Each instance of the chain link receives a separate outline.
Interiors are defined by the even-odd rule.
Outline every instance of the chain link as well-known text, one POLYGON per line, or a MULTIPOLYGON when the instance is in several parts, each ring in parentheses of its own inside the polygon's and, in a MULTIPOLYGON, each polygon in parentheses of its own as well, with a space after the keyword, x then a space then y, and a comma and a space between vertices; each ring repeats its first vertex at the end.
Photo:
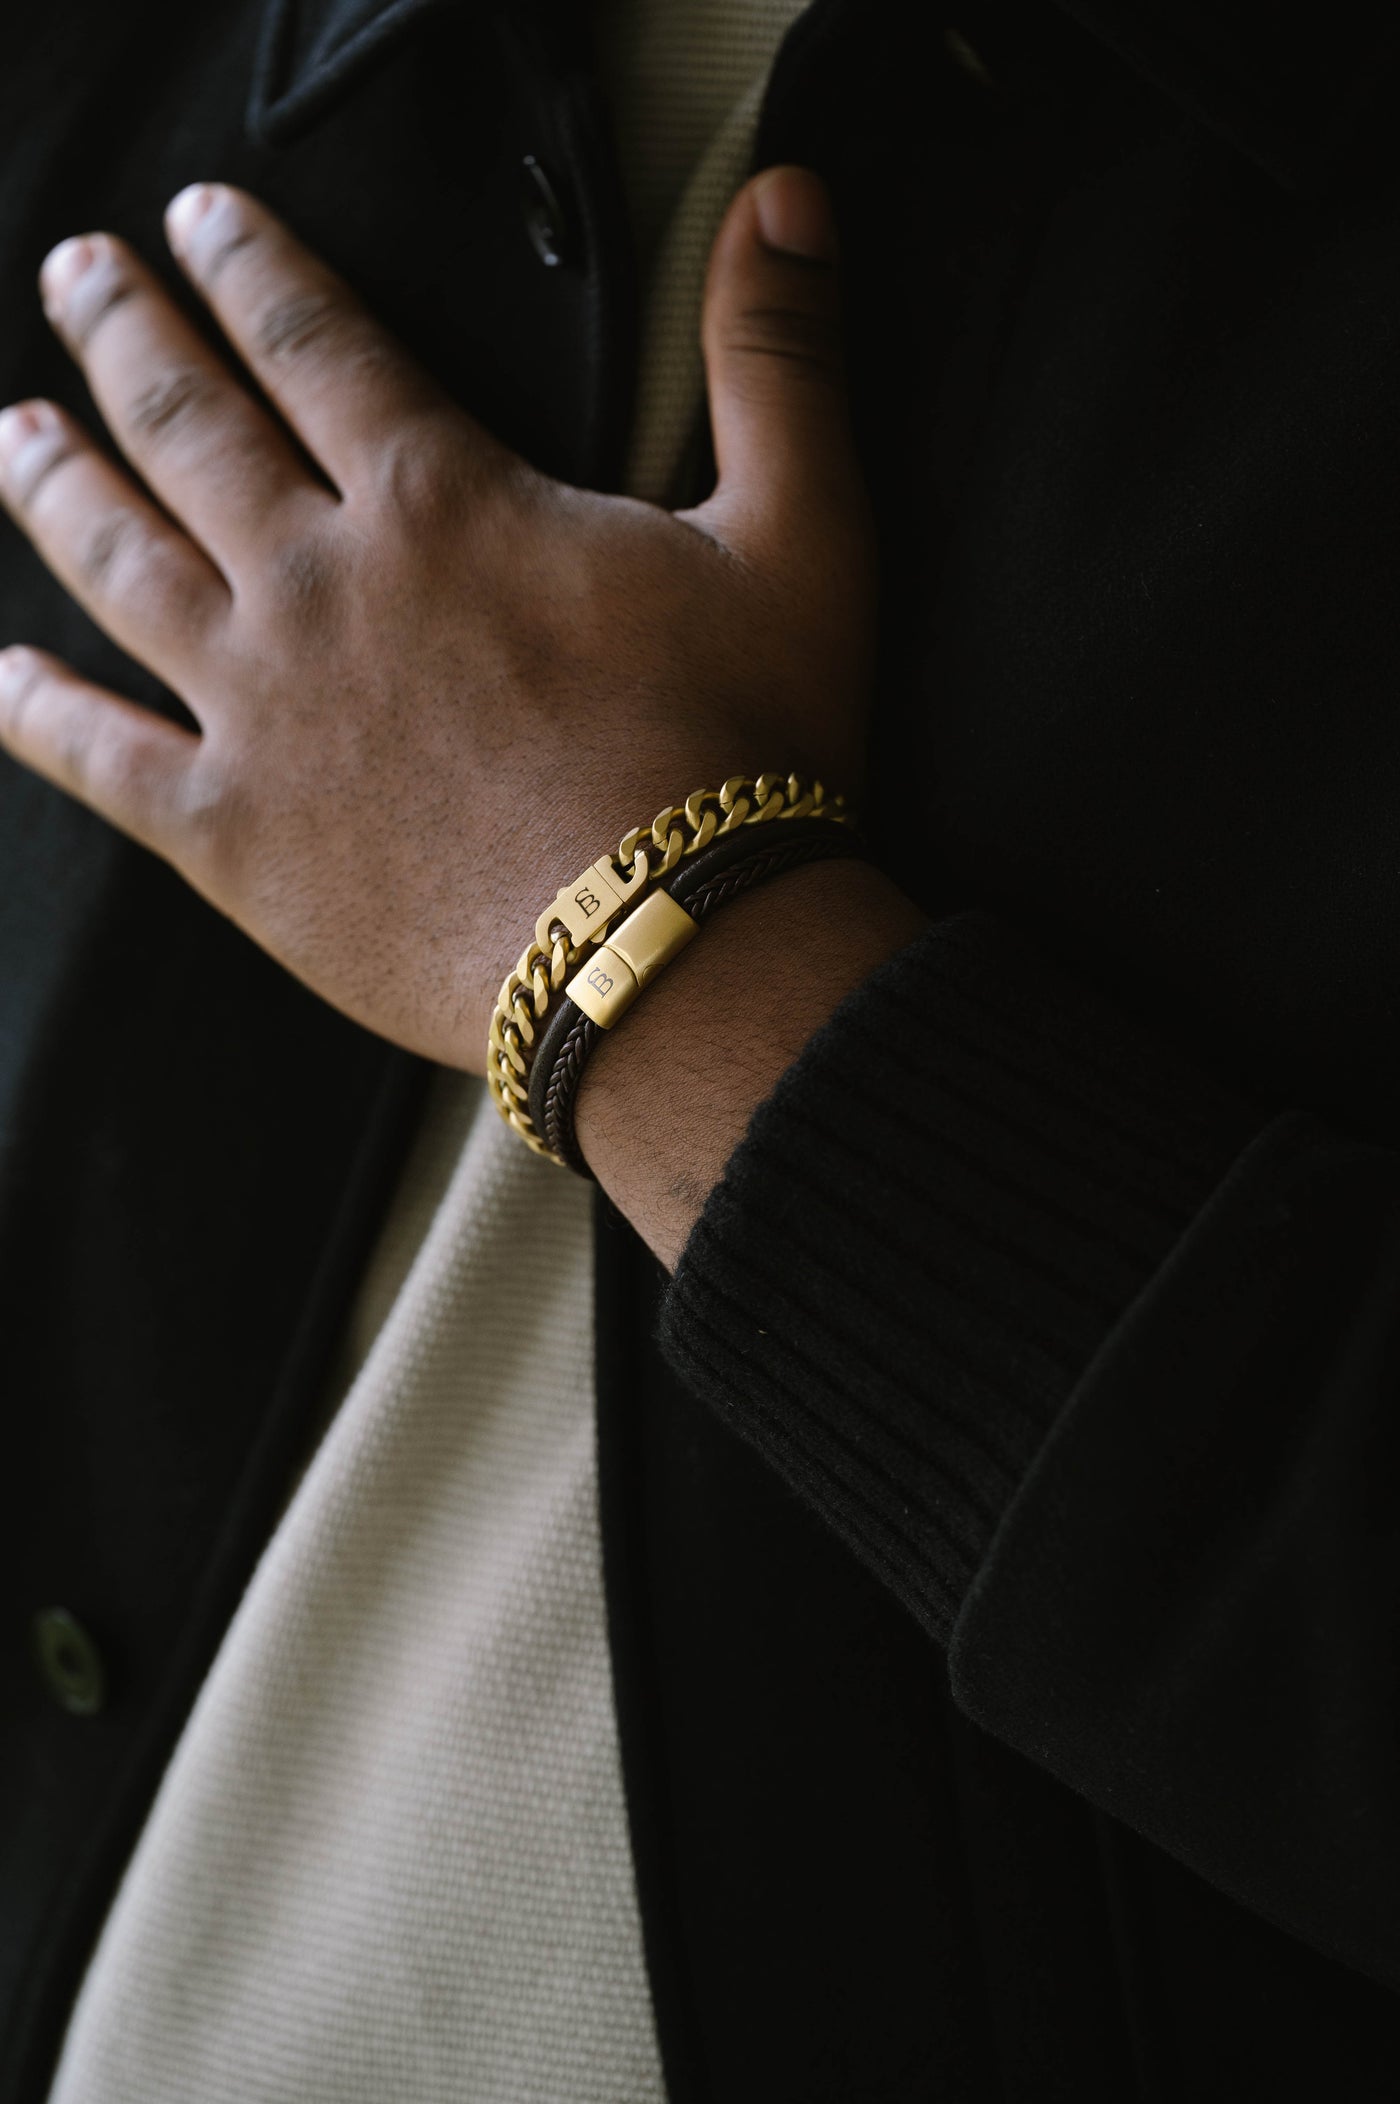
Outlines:
POLYGON ((766 773, 756 777, 732 776, 717 790, 695 791, 682 805, 663 807, 650 824, 624 833, 613 861, 621 881, 642 887, 577 947, 560 921, 551 923, 547 946, 533 937, 502 985, 489 1031, 487 1081, 499 1113, 532 1151, 552 1161, 559 1161, 536 1131, 527 1109, 530 1070, 537 1039, 557 995, 587 950, 606 940, 610 928, 634 909, 647 888, 715 839, 745 826, 810 817, 852 822, 841 795, 827 796, 820 782, 807 783, 795 774, 766 773))

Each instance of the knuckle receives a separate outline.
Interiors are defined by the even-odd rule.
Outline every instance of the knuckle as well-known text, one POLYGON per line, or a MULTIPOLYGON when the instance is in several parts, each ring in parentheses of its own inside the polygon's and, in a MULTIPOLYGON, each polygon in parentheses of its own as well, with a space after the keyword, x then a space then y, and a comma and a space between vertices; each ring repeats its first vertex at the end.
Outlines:
POLYGON ((43 658, 29 650, 13 650, 5 654, 6 679, 4 701, 5 726, 11 737, 22 738, 27 720, 38 703, 49 678, 48 668, 43 658))
POLYGON ((73 785, 80 795, 90 795, 95 785, 93 764, 96 726, 91 712, 67 706, 54 707, 49 732, 53 762, 62 779, 73 785))
POLYGON ((75 568, 83 584, 93 591, 108 592, 121 583, 130 583, 132 570, 139 558, 139 523, 131 512, 113 510, 104 513, 84 530, 74 550, 75 568))
POLYGON ((67 318, 67 332, 79 353, 87 353, 99 331, 111 318, 138 296, 141 288, 135 280, 114 264, 90 274, 90 280, 81 287, 67 318))
POLYGON ((376 449, 372 465, 373 495, 378 506, 414 530, 430 532, 445 525, 457 515, 463 500, 463 462, 444 431, 431 421, 406 426, 376 449))
POLYGON ((194 366, 174 366, 159 374, 136 394, 127 406, 126 422, 133 436, 149 439, 164 438, 209 415, 214 405, 216 390, 209 376, 194 366))
POLYGON ((299 626, 325 627, 331 619, 339 594, 339 565, 334 550, 308 534, 282 540, 267 550, 264 560, 263 583, 273 603, 290 621, 299 626))
POLYGON ((89 794, 113 811, 130 814, 158 815, 163 801, 164 773, 149 742, 132 734, 125 723, 105 708, 74 722, 71 733, 73 748, 67 763, 74 777, 84 783, 89 794))
POLYGON ((195 257, 199 277, 204 286, 211 291, 216 288, 230 264, 241 254, 255 246, 258 238, 254 228, 236 223, 229 227, 216 227, 207 243, 197 248, 195 257))
POLYGON ((336 385, 354 385, 368 394, 376 389, 391 391, 413 413, 432 404, 433 388, 404 355, 402 348, 349 297, 333 292, 293 294, 269 303, 252 326, 254 350, 269 364, 297 363, 311 369, 333 365, 336 385))
POLYGON ((229 902, 247 891, 253 828, 249 798, 232 755, 218 752, 207 733, 197 754, 168 792, 167 827, 178 844, 181 864, 190 874, 197 874, 205 890, 229 902))
POLYGON ((185 830, 193 836, 216 842, 226 831, 235 804, 227 771, 202 752, 199 759, 185 771, 175 802, 178 817, 185 830))
POLYGON ((155 535, 137 512, 115 508, 102 513, 84 532, 74 548, 74 566, 82 586, 92 596, 146 618, 159 619, 174 600, 181 602, 183 618, 189 619, 188 571, 175 552, 155 535))
POLYGON ((426 395, 428 388, 406 363, 398 346, 374 325, 364 323, 360 318, 347 315, 336 341, 337 354, 345 369, 346 375, 367 388, 390 387, 403 399, 426 395))
POLYGON ((728 348, 742 357, 780 360, 793 365, 798 372, 825 384, 838 380, 842 369, 842 343, 839 322, 833 313, 778 305, 747 306, 736 315, 728 348))
POLYGON ((333 351, 344 338, 347 320, 344 309, 335 299, 319 293, 302 293, 274 299, 261 314, 253 330, 258 351, 272 363, 333 351))
POLYGON ((43 446, 26 448, 22 469, 15 483, 13 501, 20 512, 31 513, 37 509, 41 499, 60 470, 84 451, 84 442, 68 433, 57 433, 43 446))

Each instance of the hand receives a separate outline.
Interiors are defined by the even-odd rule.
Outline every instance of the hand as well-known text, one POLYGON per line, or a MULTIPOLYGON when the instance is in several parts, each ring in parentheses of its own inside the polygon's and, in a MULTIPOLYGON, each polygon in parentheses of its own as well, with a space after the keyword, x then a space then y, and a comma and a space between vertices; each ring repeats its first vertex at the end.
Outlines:
POLYGON ((710 501, 681 515, 564 486, 535 472, 443 394, 338 281, 249 195, 213 185, 182 192, 166 219, 174 255, 278 415, 267 412, 122 241, 103 233, 63 244, 44 265, 43 298, 137 482, 53 404, 28 402, 0 417, 0 494, 45 561, 104 630, 184 701, 199 728, 193 732, 90 684, 52 656, 22 646, 0 654, 0 744, 172 863, 203 895, 330 1002, 382 1035, 441 1062, 480 1071, 495 991, 557 886, 663 805, 734 773, 793 766, 845 787, 857 774, 870 673, 874 593, 871 533, 842 397, 830 213, 815 177, 788 169, 758 178, 733 204, 712 254, 703 332, 719 478, 710 501))

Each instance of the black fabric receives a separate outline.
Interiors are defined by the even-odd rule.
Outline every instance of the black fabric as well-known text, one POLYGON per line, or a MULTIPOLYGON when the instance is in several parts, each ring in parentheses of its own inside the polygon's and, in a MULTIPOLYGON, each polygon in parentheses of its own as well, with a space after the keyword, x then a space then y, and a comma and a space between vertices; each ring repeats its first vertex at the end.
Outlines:
POLYGON ((996 922, 971 913, 935 925, 846 1002, 765 1104, 691 1239, 666 1306, 666 1342, 686 1373, 840 1531, 938 1641, 945 1644, 1007 1508, 1096 1347, 1153 1276, 1260 1121, 1259 1114, 1130 1029, 1110 1006, 1073 992, 996 922), (870 1087, 882 1069, 898 1087, 870 1087))
MULTIPOLYGON (((1187 14, 1133 1, 967 0, 956 36, 894 0, 818 0, 789 36, 764 109, 758 157, 810 159, 832 182, 845 243, 854 413, 883 541, 882 663, 872 768, 887 867, 937 917, 933 934, 823 1032, 758 1119, 669 1294, 625 1227, 599 1228, 599 1390, 604 1549, 618 1706, 649 1961, 671 2093, 678 2098, 1232 2099, 1294 2088, 1377 2101, 1394 2093, 1393 1392, 1396 858, 1396 208, 1386 14, 1349 0, 1315 33, 1237 1, 1187 14)), ((160 867, 9 764, 0 765, 0 1269, 10 1433, 0 1515, 0 2104, 40 2100, 93 1937, 188 1706, 268 1529, 413 1121, 419 1071, 297 989, 160 867), (48 1707, 24 1650, 29 1615, 58 1603, 90 1625, 113 1669, 109 1710, 87 1721, 48 1707)), ((347 273, 465 403, 552 473, 614 485, 633 377, 626 225, 579 6, 447 0, 228 0, 183 12, 58 0, 14 25, 0 88, 0 394, 82 398, 29 293, 47 245, 85 225, 115 225, 158 260, 160 206, 187 179, 247 182, 347 273), (544 270, 519 223, 522 155, 545 162, 569 221, 565 266, 544 270)), ((0 626, 172 709, 78 614, 8 528, 0 545, 0 626)))
MULTIPOLYGON (((658 1799, 637 1805, 644 1918, 668 1935, 662 1968, 653 1963, 670 2093, 678 2100, 951 2096, 990 2101, 998 2092, 979 1951, 956 1811, 945 1675, 938 1655, 881 1585, 856 1568, 837 1540, 669 1371, 649 1335, 660 1280, 654 1263, 605 1211, 599 1234, 603 1513, 617 1643, 631 1683, 648 1691, 649 1768, 658 1799)), ((1123 2071, 1121 2040, 1095 2063, 1123 2071)))
POLYGON ((1172 97, 1292 189, 1324 189, 1344 176, 1359 134, 1383 121, 1388 70, 1400 48, 1400 25, 1386 0, 1360 0, 1329 22, 1329 34, 1320 34, 1317 16, 1281 8, 1266 0, 1145 0, 1145 4, 1125 8, 1111 0, 1063 0, 1066 10, 1172 97))
POLYGON ((765 1104, 687 1249, 661 1319, 670 1361, 949 1652, 950 1692, 970 1753, 961 1808, 1008 2093, 1228 2097, 1316 2087, 1384 2097, 1400 1961, 1395 1805, 1397 1558, 1391 1423, 1397 1345, 1395 891, 1395 601, 1383 578, 1394 537, 1395 168, 1358 128, 1343 190, 1291 197, 1243 149, 1126 82, 1076 93, 1041 46, 1049 92, 1003 80, 1017 151, 1002 179, 1008 218, 978 252, 965 317, 980 333, 975 430, 911 454, 907 392, 889 384, 889 354, 948 368, 895 322, 889 272, 873 268, 851 322, 856 397, 891 548, 876 782, 898 813, 922 794, 941 856, 930 878, 926 828, 894 824, 890 863, 936 914, 932 930, 848 1002, 765 1104), (1129 2090, 1088 2059, 1089 2021, 1060 2031, 1061 1987, 1089 1949, 1065 1855, 1047 1878, 1059 1812, 1096 1874, 1134 2071, 1129 2090), (992 1742, 1072 1791, 1078 1813, 1039 1793, 992 1742))

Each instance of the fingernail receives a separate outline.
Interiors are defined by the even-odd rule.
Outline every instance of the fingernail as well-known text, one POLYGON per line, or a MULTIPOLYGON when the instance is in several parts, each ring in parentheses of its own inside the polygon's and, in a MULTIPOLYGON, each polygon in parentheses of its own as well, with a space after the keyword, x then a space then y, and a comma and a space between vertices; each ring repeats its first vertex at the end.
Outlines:
POLYGON ((95 252, 92 240, 87 237, 75 237, 60 243, 46 258, 40 273, 41 290, 46 310, 52 313, 60 312, 65 305, 75 285, 94 260, 95 252))
POLYGON ((27 442, 52 426, 56 420, 54 411, 45 403, 12 405, 0 413, 0 468, 7 468, 27 442))
POLYGON ((0 651, 0 702, 7 701, 20 690, 31 672, 33 661, 33 652, 21 645, 12 645, 0 651))
POLYGON ((166 232, 171 246, 177 253, 188 246, 199 223, 213 207, 219 195, 217 186, 206 183, 196 183, 186 187, 170 202, 165 215, 166 232))
POLYGON ((812 261, 834 263, 837 252, 837 235, 826 186, 812 171, 793 165, 767 170, 755 183, 755 205, 762 239, 771 249, 812 261))
POLYGON ((36 434, 39 427, 32 410, 25 406, 7 407, 0 415, 0 462, 8 461, 28 438, 36 434))

